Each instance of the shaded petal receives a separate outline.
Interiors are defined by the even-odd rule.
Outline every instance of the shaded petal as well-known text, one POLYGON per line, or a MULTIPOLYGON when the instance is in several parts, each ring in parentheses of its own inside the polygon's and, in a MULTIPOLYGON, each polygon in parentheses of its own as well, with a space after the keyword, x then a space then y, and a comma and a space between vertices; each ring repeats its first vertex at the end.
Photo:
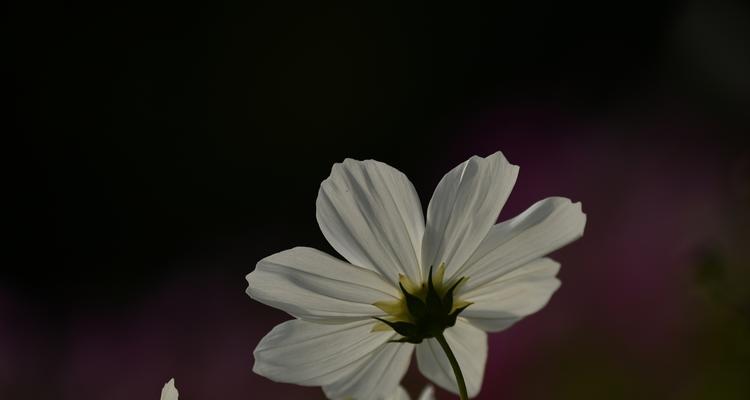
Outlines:
POLYGON ((486 158, 475 156, 454 168, 443 177, 436 188, 427 210, 427 223, 422 249, 423 268, 427 269, 431 266, 436 267, 445 262, 448 278, 465 263, 477 248, 495 222, 514 185, 518 172, 518 167, 509 163, 500 151, 486 158))
MULTIPOLYGON (((401 386, 399 386, 394 394, 385 398, 385 400, 410 400, 411 398, 406 390, 401 386)), ((419 396, 417 400, 435 400, 434 391, 434 387, 431 385, 427 385, 423 390, 419 396)))
POLYGON ((342 324, 321 324, 298 320, 291 320, 278 325, 261 340, 254 352, 255 361, 253 371, 274 381, 310 386, 320 386, 332 384, 366 363, 384 343, 395 336, 394 332, 371 332, 374 322, 368 320, 342 324))
POLYGON ((400 294, 394 286, 386 282, 375 272, 348 264, 318 250, 304 247, 297 247, 270 256, 260 261, 253 272, 247 275, 248 285, 247 294, 258 301, 285 311, 294 316, 303 319, 322 322, 344 322, 384 313, 372 304, 376 302, 398 299, 400 294))
POLYGON ((384 398, 386 400, 409 400, 411 399, 408 393, 402 386, 399 386, 393 394, 389 396, 384 398))
POLYGON ((548 258, 541 258, 524 265, 488 283, 461 295, 461 299, 474 303, 462 312, 461 316, 465 318, 472 324, 486 331, 496 332, 507 328, 520 319, 541 309, 549 300, 552 294, 560 285, 560 281, 555 278, 560 266, 557 262, 548 258))
POLYGON ((550 197, 536 203, 515 218, 493 226, 489 233, 467 263, 456 275, 467 276, 469 280, 459 289, 459 294, 488 283, 535 259, 539 258, 581 237, 586 223, 586 215, 582 212, 580 203, 571 203, 570 199, 559 197, 550 197))
POLYGON ((348 369, 345 376, 337 382, 323 387, 324 392, 330 399, 378 400, 395 391, 408 368, 414 348, 414 344, 402 343, 386 343, 373 353, 366 362, 357 368, 348 369))
POLYGON ((322 232, 333 248, 352 264, 379 272, 396 285, 400 273, 404 273, 416 282, 420 277, 420 266, 421 244, 424 231, 424 219, 421 206, 414 187, 404 174, 386 164, 373 160, 359 161, 348 159, 333 166, 330 177, 322 182, 318 195, 316 216, 322 232))
POLYGON ((161 392, 160 400, 178 400, 178 395, 179 393, 175 386, 174 377, 165 384, 161 392))
POLYGON ((393 394, 389 396, 384 398, 386 400, 411 400, 411 397, 409 397, 409 394, 403 386, 399 386, 393 394))
MULTIPOLYGON (((463 374, 469 396, 474 397, 479 393, 483 378, 488 349, 486 333, 470 324, 460 317, 455 326, 445 330, 444 335, 458 362, 463 374)), ((449 361, 436 339, 427 339, 417 345, 417 358, 418 366, 423 375, 442 388, 457 394, 458 390, 456 379, 449 361)))
POLYGON ((423 390, 418 398, 418 400, 435 400, 434 391, 434 387, 431 385, 427 385, 423 390))

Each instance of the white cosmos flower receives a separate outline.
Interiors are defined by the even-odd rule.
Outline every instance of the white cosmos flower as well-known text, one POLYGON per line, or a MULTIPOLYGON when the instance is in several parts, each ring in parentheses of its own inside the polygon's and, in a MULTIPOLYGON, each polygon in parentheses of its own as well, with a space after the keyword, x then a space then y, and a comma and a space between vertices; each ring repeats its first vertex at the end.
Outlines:
MULTIPOLYGON (((397 390, 394 394, 390 396, 385 398, 385 400, 411 400, 411 398, 406 390, 402 386, 398 386, 397 390)), ((431 385, 427 385, 423 390, 417 400, 435 400, 434 389, 431 385)))
POLYGON ((330 177, 322 182, 317 199, 317 221, 327 241, 348 263, 312 248, 298 247, 263 258, 248 276, 248 295, 261 302, 285 311, 297 319, 280 324, 261 340, 254 352, 254 372, 276 381, 322 387, 329 398, 379 399, 395 391, 409 365, 415 347, 419 371, 438 385, 457 394, 457 382, 448 360, 436 339, 428 337, 416 344, 388 342, 406 338, 373 317, 392 322, 413 320, 405 301, 409 292, 424 300, 429 272, 434 269, 436 292, 449 295, 455 325, 445 328, 444 337, 454 353, 465 377, 470 398, 480 391, 488 349, 486 332, 497 332, 543 307, 560 284, 555 277, 560 264, 543 256, 582 236, 586 218, 579 204, 558 196, 541 200, 513 219, 495 225, 496 219, 515 183, 518 169, 499 152, 485 158, 474 156, 447 173, 438 184, 428 206, 426 224, 416 190, 404 174, 386 164, 373 160, 359 161, 348 159, 333 166, 330 177))
POLYGON ((172 378, 165 384, 162 390, 160 400, 178 400, 178 391, 175 386, 174 379, 172 378))

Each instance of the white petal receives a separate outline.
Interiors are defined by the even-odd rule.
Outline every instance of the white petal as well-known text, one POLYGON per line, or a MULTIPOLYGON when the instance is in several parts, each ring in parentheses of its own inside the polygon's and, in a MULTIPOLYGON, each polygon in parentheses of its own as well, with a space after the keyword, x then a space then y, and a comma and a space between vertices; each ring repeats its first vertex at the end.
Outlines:
POLYGON ((541 257, 573 241, 582 236, 586 221, 586 215, 582 212, 580 203, 572 203, 569 199, 558 197, 551 197, 538 202, 516 217, 494 226, 467 263, 456 275, 468 277, 468 281, 459 289, 459 294, 481 286, 533 260, 541 257))
POLYGON ((410 400, 410 397, 408 393, 402 386, 398 386, 398 387, 395 392, 391 395, 384 398, 384 400, 410 400))
POLYGON ((399 273, 404 273, 415 281, 420 279, 420 254, 422 238, 424 231, 424 219, 421 206, 414 187, 405 175, 386 164, 373 160, 359 161, 349 159, 333 166, 330 177, 322 182, 317 199, 317 220, 324 235, 332 246, 352 264, 371 269, 380 273, 394 283, 398 282, 399 273))
MULTIPOLYGON (((399 386, 395 393, 383 399, 386 400, 409 400, 411 399, 407 391, 401 386, 399 386)), ((417 400, 435 400, 434 391, 434 387, 431 385, 427 385, 423 390, 419 396, 417 400)))
MULTIPOLYGON (((474 397, 480 392, 488 350, 486 333, 459 318, 455 326, 445 330, 444 335, 456 358, 463 374, 469 396, 474 397)), ((420 371, 429 379, 441 387, 454 393, 458 393, 456 379, 449 361, 436 339, 427 339, 417 345, 417 360, 420 371)))
POLYGON ((447 277, 453 276, 454 272, 462 266, 477 248, 495 222, 501 209, 513 188, 518 172, 518 167, 509 163, 500 151, 486 158, 474 156, 447 173, 439 183, 428 206, 427 215, 427 224, 422 249, 423 268, 436 267, 445 262, 447 277))
POLYGON ((367 362, 356 368, 348 368, 345 376, 333 384, 324 386, 323 390, 329 398, 335 399, 379 400, 395 391, 408 368, 414 348, 414 344, 402 343, 386 343, 373 353, 367 362))
POLYGON ((418 398, 418 400, 435 400, 434 391, 434 387, 431 385, 427 385, 423 390, 418 398))
POLYGON ((323 322, 344 322, 384 313, 372 304, 378 301, 398 299, 400 294, 395 287, 381 278, 377 273, 346 263, 315 249, 302 247, 298 247, 269 256, 258 263, 254 271, 247 276, 248 283, 247 294, 260 302, 283 310, 296 317, 308 320, 323 322))
POLYGON ((161 392, 160 400, 178 400, 178 391, 175 386, 174 377, 165 384, 161 392))
POLYGON ((472 324, 486 331, 496 332, 507 328, 520 319, 541 309, 548 301, 554 291, 560 286, 560 282, 555 277, 560 268, 560 264, 548 258, 542 258, 531 262, 480 287, 461 295, 461 299, 474 303, 460 314, 472 324))
POLYGON ((254 352, 255 362, 253 371, 274 381, 310 386, 329 385, 346 376, 351 370, 359 368, 371 358, 379 348, 395 335, 393 331, 387 332, 370 332, 375 322, 367 320, 342 324, 321 324, 298 320, 291 320, 278 325, 260 341, 254 352))

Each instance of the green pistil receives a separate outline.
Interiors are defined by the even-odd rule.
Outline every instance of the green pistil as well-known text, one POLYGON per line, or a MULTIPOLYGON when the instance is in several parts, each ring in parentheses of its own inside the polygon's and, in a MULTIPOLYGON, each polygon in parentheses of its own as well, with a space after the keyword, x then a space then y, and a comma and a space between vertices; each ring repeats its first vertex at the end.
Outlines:
MULTIPOLYGON (((459 365, 443 334, 444 330, 455 325, 457 316, 472 303, 454 301, 454 290, 465 280, 465 276, 453 283, 441 296, 433 281, 432 266, 429 271, 426 291, 424 285, 416 289, 416 294, 408 291, 401 280, 399 286, 403 296, 402 302, 398 305, 382 303, 376 305, 396 318, 392 321, 377 317, 373 317, 386 325, 403 337, 390 341, 393 342, 417 344, 428 338, 435 338, 439 343, 446 354, 456 377, 459 391, 462 400, 468 399, 465 382, 459 365)), ((444 265, 438 271, 439 280, 443 281, 444 265)), ((406 279, 406 285, 413 288, 413 284, 406 279)), ((438 282, 442 289, 442 282, 438 282)))
POLYGON ((432 268, 430 268, 426 292, 423 298, 409 292, 403 284, 399 284, 409 316, 410 321, 389 321, 385 319, 374 317, 374 318, 387 325, 403 337, 392 341, 397 342, 420 343, 425 339, 438 337, 446 328, 454 326, 457 317, 470 303, 454 309, 454 289, 466 278, 461 278, 457 281, 441 296, 435 287, 432 277, 432 268))

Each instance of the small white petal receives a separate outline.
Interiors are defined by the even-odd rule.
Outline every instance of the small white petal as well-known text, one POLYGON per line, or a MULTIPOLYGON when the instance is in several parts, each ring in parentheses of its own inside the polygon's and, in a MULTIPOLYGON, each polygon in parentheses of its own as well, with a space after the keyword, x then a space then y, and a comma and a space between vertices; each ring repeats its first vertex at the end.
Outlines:
POLYGON ((446 271, 448 278, 466 262, 482 241, 496 220, 515 183, 518 172, 518 167, 509 163, 500 151, 486 158, 475 156, 454 168, 443 177, 436 188, 427 210, 427 222, 422 249, 423 268, 436 267, 442 263, 446 263, 446 271))
POLYGON ((402 343, 386 343, 373 353, 366 362, 357 368, 349 368, 341 379, 333 384, 324 386, 323 390, 329 398, 335 399, 378 400, 383 399, 386 394, 395 392, 399 383, 407 371, 414 348, 414 344, 402 343))
POLYGON ((424 231, 424 219, 421 206, 414 187, 404 174, 386 164, 373 160, 359 161, 348 159, 333 166, 330 177, 322 182, 318 195, 316 216, 322 232, 333 248, 352 264, 377 271, 394 283, 398 282, 399 273, 404 273, 415 281, 420 279, 420 255, 422 238, 424 231))
MULTIPOLYGON (((487 337, 486 333, 470 324, 459 317, 455 326, 445 330, 444 335, 456 358, 463 374, 469 396, 474 397, 480 392, 488 350, 487 337)), ((417 360, 420 371, 430 380, 448 391, 458 394, 457 382, 453 370, 447 357, 436 339, 427 339, 417 345, 417 360)))
POLYGON ((367 363, 379 348, 395 335, 393 331, 385 332, 370 332, 375 322, 366 320, 342 324, 321 324, 298 320, 291 320, 278 325, 260 341, 254 352, 255 363, 252 371, 275 381, 310 386, 330 385, 343 378, 349 373, 367 363))
POLYGON ((459 293, 466 292, 490 282, 535 259, 540 258, 582 236, 586 221, 586 215, 582 212, 580 203, 572 203, 569 199, 558 197, 551 197, 538 202, 516 217, 494 226, 464 267, 459 270, 455 275, 468 277, 467 283, 460 288, 459 293))
POLYGON ((247 276, 248 283, 247 294, 265 304, 281 309, 298 318, 321 322, 344 322, 383 314, 383 312, 372 304, 378 301, 398 299, 400 294, 393 285, 385 281, 375 272, 351 265, 315 249, 302 247, 298 247, 269 256, 258 263, 255 270, 247 276))
POLYGON ((384 400, 409 400, 411 399, 408 393, 402 386, 398 386, 398 387, 395 392, 391 395, 384 398, 384 400))
MULTIPOLYGON (((396 391, 391 395, 384 398, 384 400, 410 400, 411 398, 407 391, 401 386, 399 386, 396 391)), ((434 389, 433 385, 427 385, 422 391, 417 400, 435 400, 434 389)))
POLYGON ((434 391, 434 387, 431 385, 427 385, 423 390, 418 398, 418 400, 435 400, 434 391))
POLYGON ((174 377, 165 384, 161 392, 160 400, 178 400, 178 391, 175 386, 174 377))
POLYGON ((560 286, 560 282, 555 277, 560 268, 560 264, 548 258, 541 258, 527 264, 486 284, 461 295, 461 299, 474 303, 460 314, 472 324, 486 331, 496 332, 507 328, 520 319, 541 309, 549 300, 552 294, 560 286))

